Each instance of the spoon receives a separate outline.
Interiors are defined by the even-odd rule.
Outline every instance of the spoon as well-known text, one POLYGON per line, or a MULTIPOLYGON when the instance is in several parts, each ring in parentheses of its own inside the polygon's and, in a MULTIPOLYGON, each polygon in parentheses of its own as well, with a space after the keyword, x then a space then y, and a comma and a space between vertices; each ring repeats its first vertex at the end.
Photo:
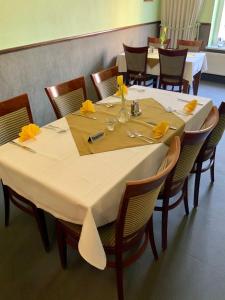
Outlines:
POLYGON ((135 131, 132 133, 138 137, 142 137, 149 140, 153 142, 155 142, 155 139, 149 137, 144 135, 137 131, 135 131))
POLYGON ((127 133, 130 138, 139 138, 139 139, 144 141, 150 144, 153 144, 154 142, 147 139, 146 138, 135 135, 135 134, 128 130, 127 133))

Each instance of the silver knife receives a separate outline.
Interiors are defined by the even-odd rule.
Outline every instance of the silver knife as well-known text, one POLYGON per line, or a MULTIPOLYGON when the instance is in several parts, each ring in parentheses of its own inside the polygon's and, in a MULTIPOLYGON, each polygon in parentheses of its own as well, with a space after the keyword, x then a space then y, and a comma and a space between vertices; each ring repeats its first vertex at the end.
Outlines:
MULTIPOLYGON (((150 121, 146 121, 146 123, 150 124, 150 125, 154 126, 157 124, 155 123, 150 121)), ((172 130, 177 130, 177 127, 171 126, 168 128, 172 130)))
POLYGON ((11 144, 15 145, 23 149, 33 153, 36 153, 36 151, 26 146, 20 144, 14 141, 10 141, 10 145, 11 144))

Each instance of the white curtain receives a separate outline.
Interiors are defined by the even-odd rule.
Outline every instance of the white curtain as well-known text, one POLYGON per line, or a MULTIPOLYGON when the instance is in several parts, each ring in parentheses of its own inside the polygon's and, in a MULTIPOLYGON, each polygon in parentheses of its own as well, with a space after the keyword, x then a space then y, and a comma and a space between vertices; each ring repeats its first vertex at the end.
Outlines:
POLYGON ((198 28, 197 19, 203 4, 204 0, 161 0, 161 26, 168 26, 168 33, 166 37, 171 38, 171 42, 170 47, 176 47, 176 43, 177 39, 182 39, 193 40, 198 38, 198 28))

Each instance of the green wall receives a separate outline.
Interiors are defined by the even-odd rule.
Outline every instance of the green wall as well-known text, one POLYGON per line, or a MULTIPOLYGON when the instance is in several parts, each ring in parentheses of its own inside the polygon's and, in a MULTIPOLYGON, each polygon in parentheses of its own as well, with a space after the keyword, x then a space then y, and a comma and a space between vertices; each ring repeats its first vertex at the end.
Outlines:
POLYGON ((155 0, 152 2, 144 2, 144 0, 0 0, 0 49, 4 49, 19 46, 66 37, 93 32, 115 28, 160 20, 160 0, 155 0))
POLYGON ((204 23, 211 23, 212 19, 213 9, 215 0, 205 0, 201 13, 199 17, 199 22, 204 23))

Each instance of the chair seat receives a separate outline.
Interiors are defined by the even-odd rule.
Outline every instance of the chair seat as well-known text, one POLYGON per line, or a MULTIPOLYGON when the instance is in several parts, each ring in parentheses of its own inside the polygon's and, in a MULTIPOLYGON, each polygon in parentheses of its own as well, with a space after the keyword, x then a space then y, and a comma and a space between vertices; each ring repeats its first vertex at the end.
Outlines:
MULTIPOLYGON (((111 247, 115 246, 115 222, 113 222, 108 224, 107 224, 98 228, 98 230, 102 243, 105 247, 111 247)), ((79 237, 81 233, 82 227, 82 225, 75 224, 68 222, 60 220, 61 223, 72 231, 79 237)))
MULTIPOLYGON (((177 79, 168 78, 163 76, 162 81, 163 84, 174 85, 178 85, 180 84, 177 79)), ((184 84, 188 82, 187 80, 183 79, 182 85, 183 84, 184 84)))

